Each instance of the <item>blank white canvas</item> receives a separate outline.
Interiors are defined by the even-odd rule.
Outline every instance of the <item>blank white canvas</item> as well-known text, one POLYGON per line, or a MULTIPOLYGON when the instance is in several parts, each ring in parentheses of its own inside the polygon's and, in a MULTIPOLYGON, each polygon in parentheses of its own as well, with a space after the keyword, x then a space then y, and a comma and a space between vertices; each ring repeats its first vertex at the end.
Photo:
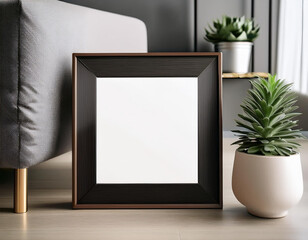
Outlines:
POLYGON ((139 78, 97 78, 97 164, 96 169, 97 183, 198 183, 198 93, 197 78, 169 78, 165 77, 157 78, 139 78))

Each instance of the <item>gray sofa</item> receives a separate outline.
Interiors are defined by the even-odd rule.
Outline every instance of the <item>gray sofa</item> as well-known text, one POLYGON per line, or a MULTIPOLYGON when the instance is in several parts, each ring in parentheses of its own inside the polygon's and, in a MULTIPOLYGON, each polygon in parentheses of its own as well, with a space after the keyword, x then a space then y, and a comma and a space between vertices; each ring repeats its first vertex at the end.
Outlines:
MULTIPOLYGON (((145 24, 137 19, 70 4, 54 0, 0 0, 0 168, 25 169, 63 153, 71 149, 71 74, 72 52, 147 52, 147 36, 145 24)), ((21 192, 18 189, 21 176, 16 176, 17 186, 14 191, 21 192)), ((15 198, 15 205, 19 200, 15 198)))

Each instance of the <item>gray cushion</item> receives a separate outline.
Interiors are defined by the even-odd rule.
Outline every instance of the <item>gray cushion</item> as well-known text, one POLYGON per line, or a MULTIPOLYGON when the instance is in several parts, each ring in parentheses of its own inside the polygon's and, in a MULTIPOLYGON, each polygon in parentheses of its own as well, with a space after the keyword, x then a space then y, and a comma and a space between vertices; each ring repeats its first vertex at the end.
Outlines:
POLYGON ((139 20, 132 18, 69 4, 53 0, 0 0, 0 150, 0 167, 17 168, 29 167, 71 149, 71 68, 73 52, 147 52, 147 40, 145 24, 139 20))

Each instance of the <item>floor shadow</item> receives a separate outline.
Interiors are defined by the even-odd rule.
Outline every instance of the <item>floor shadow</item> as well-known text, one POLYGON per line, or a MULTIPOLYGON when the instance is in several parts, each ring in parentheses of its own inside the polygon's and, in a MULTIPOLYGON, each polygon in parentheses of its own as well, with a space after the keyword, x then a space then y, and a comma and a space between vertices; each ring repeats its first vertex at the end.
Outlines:
POLYGON ((0 213, 13 213, 13 211, 14 213, 13 208, 0 208, 0 213))
MULTIPOLYGON (((191 209, 181 210, 183 214, 178 214, 178 210, 175 210, 175 214, 173 214, 173 210, 168 210, 166 211, 170 211, 169 217, 184 218, 188 218, 192 222, 200 223, 201 222, 206 222, 210 221, 213 222, 230 221, 230 220, 234 222, 247 222, 260 223, 264 221, 264 219, 253 215, 249 214, 246 208, 242 206, 238 206, 234 207, 228 207, 221 210, 222 209, 191 209)), ((269 220, 271 219, 267 219, 265 220, 269 220)))
POLYGON ((34 204, 36 205, 32 207, 38 208, 45 209, 52 209, 67 210, 71 210, 72 208, 72 203, 70 202, 59 202, 55 203, 46 203, 34 204))
POLYGON ((14 181, 14 170, 12 169, 0 169, 0 184, 9 183, 13 183, 14 181))
POLYGON ((229 216, 233 218, 231 219, 238 220, 253 221, 255 222, 267 220, 267 221, 279 219, 280 218, 273 219, 275 218, 263 218, 258 216, 252 215, 254 214, 249 213, 245 207, 240 207, 234 207, 226 209, 224 211, 225 216, 229 216))

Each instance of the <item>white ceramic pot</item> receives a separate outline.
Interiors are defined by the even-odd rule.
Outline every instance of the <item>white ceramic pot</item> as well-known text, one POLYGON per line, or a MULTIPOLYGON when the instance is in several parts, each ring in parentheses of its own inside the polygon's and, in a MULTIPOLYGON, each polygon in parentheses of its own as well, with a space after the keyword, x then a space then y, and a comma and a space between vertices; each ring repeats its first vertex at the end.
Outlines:
POLYGON ((278 218, 286 216, 288 212, 288 210, 299 202, 303 193, 303 181, 300 154, 297 154, 289 156, 263 156, 244 153, 236 151, 233 169, 232 182, 232 187, 234 194, 240 203, 241 202, 247 208, 248 212, 256 216, 267 218, 278 218))
POLYGON ((215 51, 220 52, 222 52, 223 56, 223 72, 236 73, 247 73, 249 70, 250 61, 253 42, 220 42, 215 44, 215 51))

